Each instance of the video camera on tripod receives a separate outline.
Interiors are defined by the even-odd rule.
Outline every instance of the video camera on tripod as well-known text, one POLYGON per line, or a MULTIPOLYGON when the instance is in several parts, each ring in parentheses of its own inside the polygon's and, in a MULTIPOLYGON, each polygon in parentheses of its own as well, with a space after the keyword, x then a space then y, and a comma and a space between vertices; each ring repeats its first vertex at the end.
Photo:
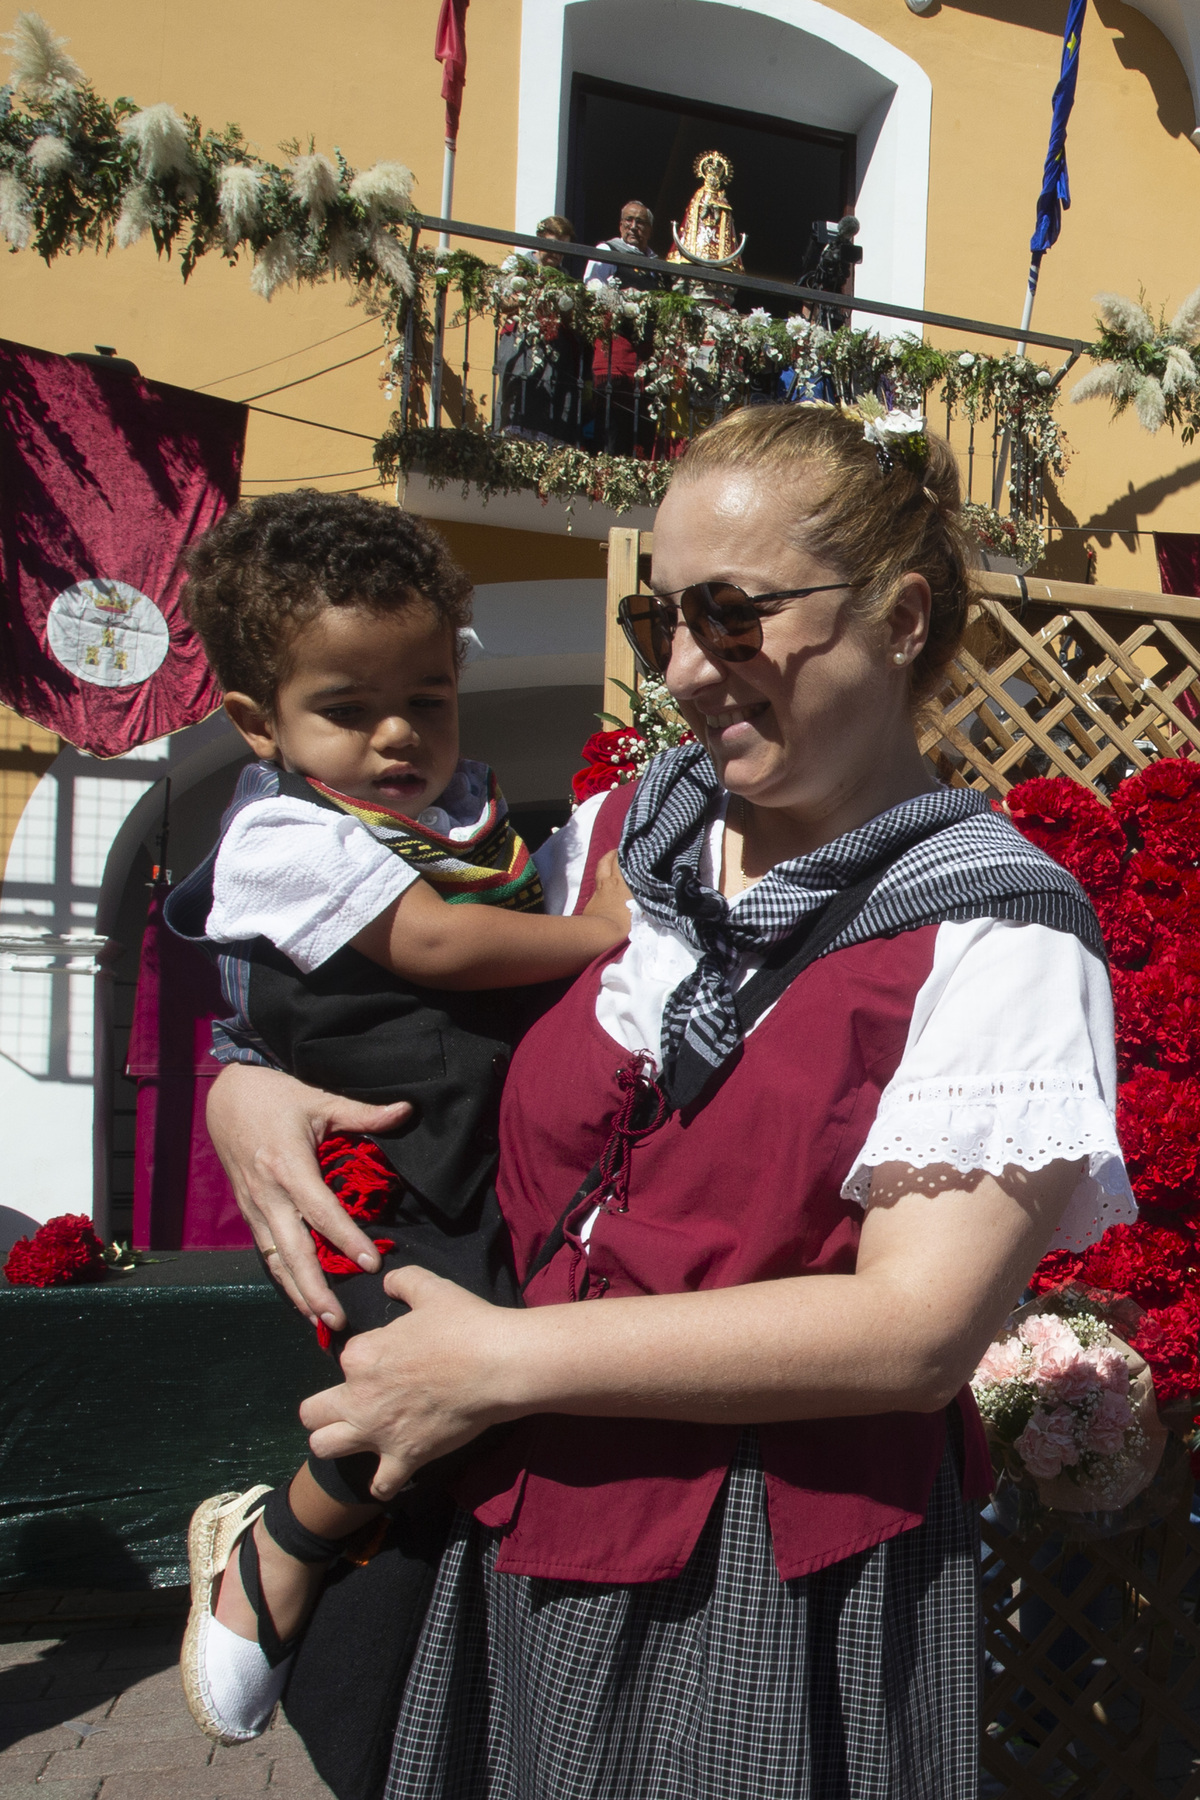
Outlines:
MULTIPOLYGON (((805 252, 797 286, 838 293, 843 291, 853 271, 862 261, 863 251, 854 241, 860 229, 859 220, 851 214, 837 221, 815 221, 812 226, 812 234, 805 252)), ((850 309, 823 305, 813 308, 814 321, 829 330, 836 330, 848 321, 850 309)))

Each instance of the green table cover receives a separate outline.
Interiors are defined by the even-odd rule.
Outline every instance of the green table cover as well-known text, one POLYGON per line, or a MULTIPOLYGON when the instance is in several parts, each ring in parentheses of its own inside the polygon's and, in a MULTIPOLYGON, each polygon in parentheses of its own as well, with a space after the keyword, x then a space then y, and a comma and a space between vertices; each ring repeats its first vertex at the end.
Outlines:
POLYGON ((44 1290, 0 1286, 0 1587, 150 1587, 186 1583, 186 1527, 192 1509, 206 1494, 283 1480, 303 1459, 307 1444, 296 1414, 301 1398, 338 1380, 336 1365, 319 1350, 311 1327, 284 1301, 250 1252, 182 1253, 97 1284, 44 1290))

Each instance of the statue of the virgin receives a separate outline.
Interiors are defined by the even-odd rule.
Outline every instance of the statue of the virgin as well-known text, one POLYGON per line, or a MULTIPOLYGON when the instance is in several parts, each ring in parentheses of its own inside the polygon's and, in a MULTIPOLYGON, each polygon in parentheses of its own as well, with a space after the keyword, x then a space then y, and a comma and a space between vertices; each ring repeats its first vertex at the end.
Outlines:
POLYGON ((681 227, 672 221, 673 247, 667 252, 667 261, 697 263, 732 269, 742 269, 741 255, 746 236, 736 237, 731 206, 725 190, 734 173, 730 159, 713 149, 698 156, 694 165, 694 173, 703 183, 694 194, 687 207, 681 227))

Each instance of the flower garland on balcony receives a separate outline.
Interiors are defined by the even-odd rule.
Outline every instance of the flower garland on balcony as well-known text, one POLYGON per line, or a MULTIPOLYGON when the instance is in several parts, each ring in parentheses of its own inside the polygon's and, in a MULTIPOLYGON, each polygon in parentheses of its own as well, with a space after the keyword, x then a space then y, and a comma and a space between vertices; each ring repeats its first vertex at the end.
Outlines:
POLYGON ((0 232, 14 249, 33 248, 47 263, 74 250, 128 248, 148 235, 161 256, 179 242, 181 272, 185 282, 201 257, 215 251, 234 264, 244 251, 252 257, 251 288, 268 300, 281 285, 346 280, 359 298, 384 315, 397 314, 415 287, 414 268, 394 228, 408 217, 413 175, 399 162, 380 162, 358 173, 335 151, 333 160, 296 142, 283 146, 286 164, 267 162, 253 153, 237 125, 206 132, 197 119, 163 103, 141 108, 128 98, 105 102, 38 14, 22 13, 8 39, 13 66, 12 84, 0 91, 0 232))
POLYGON ((406 340, 393 343, 388 389, 395 392, 406 353, 416 389, 429 366, 434 298, 439 292, 458 295, 459 307, 450 324, 489 315, 519 336, 531 371, 540 368, 562 332, 571 331, 586 345, 621 335, 638 347, 642 408, 661 428, 662 462, 593 456, 580 449, 489 434, 482 431, 482 409, 473 397, 463 411, 468 432, 436 432, 396 414, 377 446, 376 460, 385 478, 418 470, 438 486, 457 481, 489 494, 531 490, 543 497, 587 497, 620 511, 658 504, 669 477, 669 460, 689 435, 736 405, 781 394, 847 403, 870 394, 890 405, 923 412, 932 389, 939 389, 948 411, 1013 434, 1012 519, 977 505, 972 515, 985 546, 1033 567, 1045 548, 1032 505, 1041 481, 1066 469, 1066 443, 1056 418, 1057 376, 1024 356, 941 351, 913 337, 886 338, 846 327, 832 333, 796 314, 779 320, 760 307, 745 314, 688 292, 626 290, 596 282, 585 285, 556 268, 538 266, 529 256, 511 255, 499 269, 458 250, 446 258, 422 251, 406 340), (476 440, 466 445, 442 441, 462 436, 476 440))

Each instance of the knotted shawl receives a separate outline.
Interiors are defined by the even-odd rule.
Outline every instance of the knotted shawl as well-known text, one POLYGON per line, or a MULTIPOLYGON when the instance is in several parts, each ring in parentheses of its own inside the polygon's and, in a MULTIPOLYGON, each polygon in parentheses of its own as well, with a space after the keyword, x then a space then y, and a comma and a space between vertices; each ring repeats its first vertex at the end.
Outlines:
POLYGON ((989 917, 1040 924, 1075 935, 1098 956, 1106 954, 1096 917, 1083 890, 1065 870, 1022 837, 1010 821, 975 790, 940 788, 902 803, 813 852, 777 864, 735 904, 698 879, 705 834, 717 814, 723 793, 707 751, 694 742, 663 753, 650 763, 632 802, 620 845, 620 867, 643 912, 679 933, 701 954, 699 964, 668 998, 663 1024, 664 1063, 669 1071, 683 1042, 716 1072, 738 1050, 742 1038, 733 995, 747 959, 761 958, 836 894, 882 867, 886 870, 859 912, 823 953, 937 922, 989 917))

